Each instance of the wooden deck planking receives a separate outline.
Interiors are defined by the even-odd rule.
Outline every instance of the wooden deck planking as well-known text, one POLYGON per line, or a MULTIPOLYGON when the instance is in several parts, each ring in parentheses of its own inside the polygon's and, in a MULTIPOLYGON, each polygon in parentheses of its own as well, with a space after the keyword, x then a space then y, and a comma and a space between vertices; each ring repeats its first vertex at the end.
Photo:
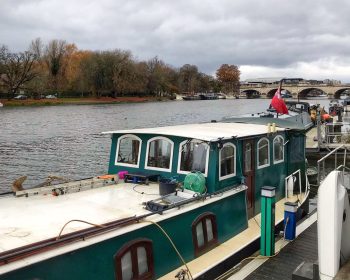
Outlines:
MULTIPOLYGON (((207 271, 214 267, 230 256, 241 250, 247 246, 252 242, 260 237, 260 219, 261 221, 260 213, 253 218, 248 221, 248 228, 242 232, 213 249, 207 253, 187 263, 188 266, 194 278, 196 278, 206 271, 207 271)), ((276 203, 275 224, 279 224, 284 218, 284 206, 285 200, 283 199, 276 203)), ((169 273, 160 278, 160 280, 173 279, 176 274, 181 268, 185 270, 185 266, 181 266, 169 273)), ((296 201, 298 197, 294 196, 294 197, 289 199, 289 201, 296 201)))
POLYGON ((264 263, 252 273, 247 277, 243 279, 248 280, 259 280, 264 279, 281 280, 285 280, 292 279, 292 274, 295 269, 303 262, 313 262, 317 261, 318 256, 317 243, 317 222, 313 222, 315 223, 302 233, 292 242, 285 246, 278 255, 268 260, 264 263))

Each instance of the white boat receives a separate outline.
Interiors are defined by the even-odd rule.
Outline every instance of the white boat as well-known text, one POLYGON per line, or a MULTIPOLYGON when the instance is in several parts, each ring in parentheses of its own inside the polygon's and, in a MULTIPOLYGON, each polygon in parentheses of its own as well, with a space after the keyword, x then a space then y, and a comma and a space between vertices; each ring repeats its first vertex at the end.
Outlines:
POLYGON ((0 108, 4 106, 3 103, 0 102, 0 108))
POLYGON ((318 202, 317 206, 318 210, 318 221, 317 225, 318 229, 318 246, 320 279, 323 280, 334 279, 341 265, 345 263, 350 258, 350 244, 349 240, 350 232, 350 215, 349 198, 344 183, 343 173, 340 171, 332 171, 326 178, 320 186, 318 192, 318 202))

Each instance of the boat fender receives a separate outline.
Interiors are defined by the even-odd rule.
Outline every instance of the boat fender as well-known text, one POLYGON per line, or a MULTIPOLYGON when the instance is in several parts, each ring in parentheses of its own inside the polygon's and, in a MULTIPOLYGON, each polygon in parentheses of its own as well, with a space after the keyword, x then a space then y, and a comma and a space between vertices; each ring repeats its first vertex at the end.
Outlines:
POLYGON ((294 186, 296 179, 296 177, 295 176, 291 176, 288 180, 287 185, 288 197, 294 196, 293 195, 294 186))
POLYGON ((96 177, 99 179, 111 179, 112 181, 115 180, 116 176, 117 175, 113 175, 105 174, 107 175, 103 175, 96 177))
POLYGON ((272 123, 272 128, 271 129, 274 134, 276 131, 276 123, 272 123))
POLYGON ((271 133, 271 125, 269 122, 267 125, 267 133, 271 133))

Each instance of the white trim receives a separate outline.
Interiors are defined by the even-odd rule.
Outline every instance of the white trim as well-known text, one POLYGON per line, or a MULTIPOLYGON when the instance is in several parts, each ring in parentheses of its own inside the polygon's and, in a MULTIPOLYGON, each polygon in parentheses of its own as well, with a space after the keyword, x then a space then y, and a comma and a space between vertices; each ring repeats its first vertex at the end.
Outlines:
MULTIPOLYGON (((81 248, 84 248, 94 244, 97 244, 106 240, 120 236, 148 226, 152 223, 146 221, 150 221, 159 222, 173 218, 184 213, 190 212, 190 211, 218 201, 246 190, 248 188, 244 185, 241 185, 236 188, 223 193, 222 196, 214 196, 204 200, 205 201, 196 201, 176 209, 176 211, 167 211, 162 214, 164 215, 154 215, 146 218, 139 223, 133 224, 127 226, 114 229, 111 231, 93 236, 89 238, 72 243, 35 255, 29 256, 14 262, 9 263, 0 267, 0 275, 18 269, 64 254, 69 252, 73 252, 81 248)), ((110 188, 116 188, 113 184, 110 188)))
POLYGON ((260 169, 270 166, 270 142, 268 138, 264 137, 260 139, 257 143, 257 169, 260 169), (268 163, 263 165, 259 166, 259 146, 260 142, 264 141, 262 140, 266 140, 268 143, 268 163))
MULTIPOLYGON (((190 143, 192 142, 200 144, 205 144, 207 147, 206 161, 205 168, 205 173, 203 174, 206 178, 208 175, 208 171, 209 155, 210 147, 208 144, 197 139, 194 139, 190 141, 190 143)), ((186 141, 183 141, 179 144, 178 159, 177 173, 182 174, 188 174, 192 172, 190 171, 188 171, 180 170, 181 164, 181 158, 182 146, 189 140, 184 140, 186 141)))
POLYGON ((115 165, 118 166, 124 166, 128 167, 139 168, 141 151, 142 145, 142 140, 138 136, 131 134, 125 134, 118 138, 118 140, 116 148, 116 152, 115 165), (139 150, 138 154, 137 165, 133 164, 118 162, 118 156, 120 141, 125 138, 132 138, 139 141, 140 142, 139 146, 139 150))
POLYGON ((233 143, 227 142, 229 143, 225 143, 221 149, 219 151, 219 181, 234 177, 236 176, 236 147, 233 143), (224 147, 228 147, 226 146, 232 146, 234 149, 234 173, 223 176, 221 176, 221 153, 224 147))
POLYGON ((273 163, 276 164, 283 162, 284 162, 284 140, 283 136, 279 135, 277 135, 273 140, 273 163), (275 140, 278 138, 282 139, 282 159, 280 160, 275 161, 275 144, 274 146, 275 140))
POLYGON ((145 160, 145 169, 152 170, 167 172, 171 172, 172 168, 173 155, 174 143, 173 141, 168 138, 161 136, 157 136, 152 138, 147 141, 146 155, 145 160), (170 163, 168 169, 165 168, 153 167, 147 165, 148 160, 149 148, 149 143, 155 140, 163 140, 168 141, 171 145, 170 163))

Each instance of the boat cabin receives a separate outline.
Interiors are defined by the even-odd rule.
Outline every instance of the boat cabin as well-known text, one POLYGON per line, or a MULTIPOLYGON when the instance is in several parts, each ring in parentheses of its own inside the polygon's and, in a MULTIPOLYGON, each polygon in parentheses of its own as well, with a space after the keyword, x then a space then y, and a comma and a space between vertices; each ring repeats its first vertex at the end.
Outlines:
POLYGON ((260 200, 262 186, 276 186, 275 226, 283 222, 283 205, 289 198, 300 201, 300 207, 306 200, 308 194, 302 195, 301 185, 305 186, 305 133, 291 122, 272 123, 270 118, 258 118, 262 124, 229 121, 104 132, 112 137, 108 175, 90 178, 79 181, 19 191, 12 196, 1 197, 2 210, 0 216, 4 226, 0 232, 0 276, 10 280, 21 279, 157 279, 174 279, 183 263, 179 261, 179 254, 195 278, 214 279, 210 273, 226 261, 236 261, 255 251, 261 231, 260 200), (169 179, 184 183, 184 189, 165 195, 159 194, 159 179, 169 179), (204 178, 205 189, 200 193, 186 189, 186 179, 194 175, 204 178), (170 196, 174 205, 160 211, 148 208, 151 202, 156 206, 156 201, 168 202, 170 196), (126 175, 126 183, 115 179, 115 174, 126 175), (293 193, 294 182, 300 192, 293 193), (148 183, 147 179, 157 181, 148 183), (299 176, 292 177, 299 172, 299 176))
POLYGON ((273 124, 267 125, 267 120, 265 124, 236 123, 228 122, 218 122, 151 128, 104 132, 112 135, 112 143, 109 166, 109 174, 127 173, 151 176, 157 179, 168 178, 183 182, 187 174, 194 172, 200 172, 204 175, 207 193, 214 193, 236 185, 243 184, 247 185, 248 211, 250 215, 258 213, 260 208, 260 192, 262 186, 278 186, 276 200, 284 197, 284 178, 298 169, 305 171, 305 160, 304 147, 305 139, 304 134, 297 130, 284 127, 278 127, 273 124))

